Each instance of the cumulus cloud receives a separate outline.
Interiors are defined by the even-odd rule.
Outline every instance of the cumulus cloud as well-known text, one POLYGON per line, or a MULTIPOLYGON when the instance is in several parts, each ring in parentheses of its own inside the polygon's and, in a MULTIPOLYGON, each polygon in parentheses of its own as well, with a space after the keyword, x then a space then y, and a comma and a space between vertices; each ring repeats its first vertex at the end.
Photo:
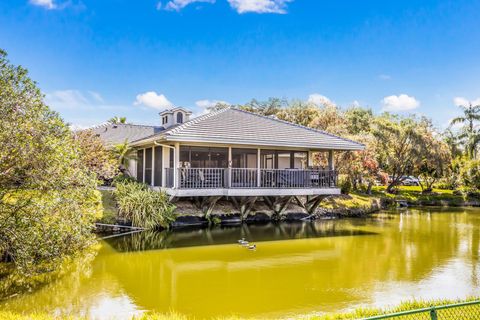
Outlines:
POLYGON ((379 79, 384 80, 391 80, 392 77, 390 75, 384 74, 380 74, 378 77, 379 79))
POLYGON ((142 105, 153 108, 161 110, 169 108, 173 106, 173 104, 168 100, 164 94, 158 94, 154 91, 147 91, 149 92, 142 93, 137 95, 135 100, 134 105, 142 105))
POLYGON ((360 107, 361 105, 359 101, 358 100, 354 100, 351 105, 353 106, 351 107, 360 107))
POLYGON ((480 98, 478 98, 474 100, 470 101, 467 99, 463 97, 455 97, 453 100, 454 104, 457 106, 469 106, 470 103, 475 106, 478 105, 480 105, 480 98))
POLYGON ((57 8, 57 7, 53 0, 30 0, 29 3, 33 5, 39 6, 47 9, 50 10, 57 8))
POLYGON ((230 6, 236 10, 239 14, 252 12, 255 13, 267 13, 286 14, 286 7, 287 3, 294 0, 228 0, 230 6))
POLYGON ((213 107, 218 104, 224 104, 229 105, 229 103, 225 101, 219 100, 213 100, 205 99, 203 100, 199 100, 195 102, 196 106, 197 106, 203 109, 207 109, 213 107))
POLYGON ((177 11, 179 11, 185 7, 193 3, 215 3, 215 0, 170 0, 172 1, 168 1, 164 7, 162 7, 162 3, 158 2, 157 6, 157 10, 161 10, 162 8, 166 10, 177 11))
POLYGON ((329 98, 323 95, 316 93, 312 93, 314 94, 310 94, 308 98, 308 102, 312 103, 318 106, 321 106, 330 104, 334 104, 329 98))
POLYGON ((415 109, 420 105, 420 102, 414 97, 409 96, 405 94, 397 95, 393 95, 385 97, 382 101, 384 111, 391 111, 396 112, 407 111, 415 109))

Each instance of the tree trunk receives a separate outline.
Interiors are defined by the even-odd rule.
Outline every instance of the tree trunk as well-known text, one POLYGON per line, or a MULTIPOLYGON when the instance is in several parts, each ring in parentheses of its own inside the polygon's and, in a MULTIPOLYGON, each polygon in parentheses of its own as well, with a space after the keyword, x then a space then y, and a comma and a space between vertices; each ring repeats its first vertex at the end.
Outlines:
POLYGON ((369 195, 373 194, 372 193, 372 189, 373 183, 370 181, 369 181, 367 187, 367 191, 365 192, 369 195))

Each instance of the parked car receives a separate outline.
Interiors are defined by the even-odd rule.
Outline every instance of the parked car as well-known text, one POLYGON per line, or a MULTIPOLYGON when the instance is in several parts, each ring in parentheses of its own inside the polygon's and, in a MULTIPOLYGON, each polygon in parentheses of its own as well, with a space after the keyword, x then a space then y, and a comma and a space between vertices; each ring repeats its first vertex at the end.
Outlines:
POLYGON ((401 184, 405 186, 419 186, 420 184, 420 183, 419 179, 413 176, 405 176, 401 178, 403 179, 402 180, 401 184))

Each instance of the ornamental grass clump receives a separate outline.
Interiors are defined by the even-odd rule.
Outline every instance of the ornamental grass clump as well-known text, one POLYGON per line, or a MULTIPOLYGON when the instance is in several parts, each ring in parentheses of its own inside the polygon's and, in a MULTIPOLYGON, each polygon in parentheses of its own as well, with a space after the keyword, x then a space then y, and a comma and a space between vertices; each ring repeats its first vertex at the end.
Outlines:
POLYGON ((118 208, 121 217, 131 221, 133 226, 146 228, 147 229, 152 229, 160 227, 166 228, 176 219, 174 214, 175 206, 169 202, 168 197, 164 192, 157 191, 150 189, 147 185, 136 182, 126 181, 115 183, 116 189, 114 195, 118 208))

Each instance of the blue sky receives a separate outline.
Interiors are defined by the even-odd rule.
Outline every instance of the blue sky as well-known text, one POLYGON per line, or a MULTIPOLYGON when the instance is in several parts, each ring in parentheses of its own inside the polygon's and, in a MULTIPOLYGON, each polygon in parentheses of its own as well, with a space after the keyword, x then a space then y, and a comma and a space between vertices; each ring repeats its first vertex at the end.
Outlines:
POLYGON ((423 1, 259 0, 178 0, 158 2, 154 0, 130 1, 88 0, 10 0, 0 2, 0 47, 8 51, 11 62, 26 66, 45 94, 47 102, 69 122, 79 126, 89 126, 102 122, 115 115, 126 116, 131 122, 159 124, 158 110, 170 105, 184 106, 199 114, 212 100, 243 104, 253 98, 282 97, 318 101, 325 97, 342 107, 357 104, 370 107, 379 112, 385 109, 403 113, 414 112, 432 117, 437 126, 443 127, 459 112, 455 104, 480 99, 480 25, 478 20, 480 1, 423 1))

